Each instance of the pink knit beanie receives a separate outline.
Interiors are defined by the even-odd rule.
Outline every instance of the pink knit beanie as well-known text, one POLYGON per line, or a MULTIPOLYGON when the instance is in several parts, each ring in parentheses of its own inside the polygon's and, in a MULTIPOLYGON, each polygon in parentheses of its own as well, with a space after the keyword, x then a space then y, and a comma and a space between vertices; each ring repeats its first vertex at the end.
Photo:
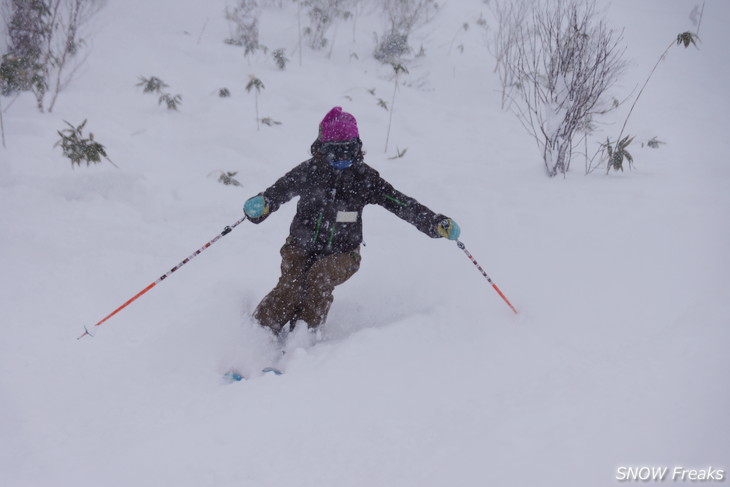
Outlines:
POLYGON ((341 107, 334 107, 328 112, 320 123, 319 132, 319 139, 321 142, 344 141, 360 137, 355 117, 349 113, 343 112, 341 107))

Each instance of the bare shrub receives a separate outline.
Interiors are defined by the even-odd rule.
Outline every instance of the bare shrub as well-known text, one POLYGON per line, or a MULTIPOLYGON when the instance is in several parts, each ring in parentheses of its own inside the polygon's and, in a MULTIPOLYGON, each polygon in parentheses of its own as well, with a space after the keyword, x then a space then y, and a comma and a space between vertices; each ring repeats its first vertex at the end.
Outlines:
POLYGON ((304 0, 304 4, 309 20, 309 25, 304 29, 303 34, 307 39, 309 47, 315 50, 321 50, 332 42, 327 37, 329 31, 336 23, 337 19, 347 19, 352 15, 349 9, 352 0, 304 0))
POLYGON ((52 112, 59 93, 71 80, 85 58, 81 54, 86 43, 84 37, 84 28, 103 5, 103 0, 4 0, 2 14, 10 39, 7 52, 3 57, 1 69, 3 76, 3 92, 14 91, 32 91, 36 98, 38 110, 52 112), (46 95, 50 95, 50 100, 46 105, 46 95))
POLYGON ((623 59, 622 34, 611 29, 597 13, 594 2, 589 0, 538 0, 534 2, 495 2, 493 9, 499 22, 492 41, 492 50, 497 60, 497 71, 501 80, 505 107, 513 111, 526 130, 534 137, 541 152, 548 175, 565 174, 569 169, 577 134, 593 132, 594 117, 604 114, 618 107, 618 102, 607 94, 627 66, 623 59))
POLYGON ((408 43, 409 37, 415 28, 427 22, 430 18, 430 14, 438 8, 436 0, 380 0, 382 4, 382 9, 387 22, 386 30, 382 35, 376 38, 376 47, 373 56, 382 63, 399 63, 404 56, 412 51, 408 43))
POLYGON ((8 50, 3 53, 2 63, 0 67, 0 93, 7 96, 15 92, 28 91, 35 89, 44 90, 48 87, 41 62, 43 55, 44 40, 43 33, 47 29, 48 19, 47 7, 44 3, 36 0, 4 0, 2 4, 3 32, 7 32, 8 50))
POLYGON ((259 22, 260 10, 257 0, 237 0, 235 6, 226 7, 225 12, 225 16, 233 28, 230 38, 224 41, 229 44, 244 47, 244 55, 247 56, 254 53, 260 47, 259 42, 259 22))

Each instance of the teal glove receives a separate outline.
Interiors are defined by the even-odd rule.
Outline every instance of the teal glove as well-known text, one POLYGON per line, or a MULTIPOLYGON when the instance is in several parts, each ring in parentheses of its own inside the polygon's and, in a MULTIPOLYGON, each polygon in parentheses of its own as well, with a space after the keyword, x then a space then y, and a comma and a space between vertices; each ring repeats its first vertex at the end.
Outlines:
POLYGON ((437 233, 442 237, 446 238, 450 240, 457 240, 460 235, 460 227, 456 222, 449 218, 448 218, 441 221, 437 226, 437 233))
POLYGON ((257 195, 247 200, 244 205, 243 210, 247 217, 252 218, 259 218, 267 216, 269 212, 269 204, 267 199, 262 195, 257 195))

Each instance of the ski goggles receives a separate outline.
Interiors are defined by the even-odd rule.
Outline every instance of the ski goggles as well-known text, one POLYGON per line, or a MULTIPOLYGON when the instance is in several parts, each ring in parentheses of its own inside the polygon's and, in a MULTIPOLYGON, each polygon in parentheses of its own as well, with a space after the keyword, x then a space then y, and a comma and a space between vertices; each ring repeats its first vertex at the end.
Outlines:
POLYGON ((337 141, 323 142, 318 150, 324 155, 325 159, 330 165, 336 169, 344 169, 350 166, 359 154, 361 147, 361 141, 358 139, 353 139, 346 141, 337 141))

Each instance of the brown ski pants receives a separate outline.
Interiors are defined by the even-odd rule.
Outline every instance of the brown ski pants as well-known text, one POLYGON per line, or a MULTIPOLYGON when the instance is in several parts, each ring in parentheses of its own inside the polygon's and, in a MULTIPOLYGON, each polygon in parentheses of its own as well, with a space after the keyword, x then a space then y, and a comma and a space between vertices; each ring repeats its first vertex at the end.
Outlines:
POLYGON ((333 300, 333 291, 336 286, 345 282, 359 269, 360 261, 359 249, 348 253, 333 254, 318 259, 310 256, 302 249, 288 243, 281 248, 282 261, 281 266, 281 275, 275 288, 263 299, 254 312, 254 318, 263 326, 268 327, 278 334, 287 323, 293 323, 297 320, 304 320, 310 328, 315 328, 324 323, 333 300))

